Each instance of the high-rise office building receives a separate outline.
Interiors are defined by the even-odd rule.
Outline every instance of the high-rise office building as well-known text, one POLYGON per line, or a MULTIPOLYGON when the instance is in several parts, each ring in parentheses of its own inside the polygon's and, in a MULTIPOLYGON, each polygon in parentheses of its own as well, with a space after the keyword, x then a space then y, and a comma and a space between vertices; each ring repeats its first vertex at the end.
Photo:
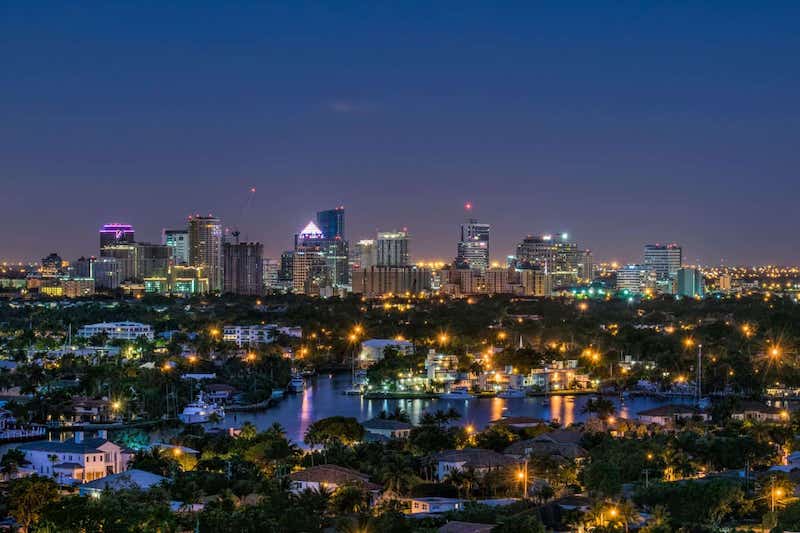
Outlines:
POLYGON ((255 296, 264 294, 263 283, 263 265, 262 261, 263 247, 261 243, 246 243, 227 243, 223 244, 224 268, 224 276, 223 293, 255 296))
POLYGON ((667 280, 674 279, 678 271, 682 266, 682 248, 678 245, 673 243, 664 245, 656 244, 648 244, 644 246, 644 264, 655 273, 657 280, 667 280))
POLYGON ((408 266, 404 267, 383 267, 375 266, 353 272, 353 292, 367 298, 376 298, 388 294, 402 294, 407 293, 417 294, 417 293, 431 290, 431 271, 426 268, 408 266))
POLYGON ((95 287, 98 289, 112 290, 117 289, 122 281, 119 261, 112 257, 99 257, 91 259, 91 270, 95 283, 95 287))
POLYGON ((43 277, 52 277, 62 273, 63 265, 63 259, 56 253, 52 253, 42 259, 40 272, 43 277))
POLYGON ((351 269, 364 269, 376 266, 377 260, 376 241, 372 239, 365 239, 357 241, 351 251, 350 264, 351 269))
POLYGON ((191 266, 203 267, 205 274, 209 281, 209 292, 220 292, 223 287, 222 242, 222 224, 219 218, 210 215, 206 216, 197 215, 188 217, 189 261, 191 266))
POLYGON ((483 223, 479 223, 477 219, 470 219, 465 223, 460 226, 460 239, 457 247, 456 266, 460 268, 467 268, 481 270, 486 270, 490 264, 490 251, 489 247, 490 225, 483 223))
POLYGON ((695 298, 701 298, 704 296, 705 288, 703 273, 699 269, 693 268, 679 268, 676 274, 677 282, 677 294, 684 297, 695 298))
POLYGON ((516 263, 519 268, 539 268, 549 275, 553 286, 562 286, 575 284, 580 276, 579 270, 581 257, 576 243, 570 240, 567 233, 558 234, 528 235, 516 247, 516 263))
POLYGON ((101 248, 114 244, 135 243, 135 232, 131 225, 119 223, 104 224, 100 231, 100 248, 101 248))
POLYGON ((399 267, 409 266, 410 263, 409 246, 410 237, 407 231, 384 232, 378 232, 377 236, 376 255, 376 266, 399 267))
POLYGON ((636 264, 628 264, 616 270, 616 290, 628 294, 645 294, 646 290, 653 287, 655 281, 653 272, 646 265, 636 264))
MULTIPOLYGON (((295 255, 301 252, 306 255, 315 254, 323 258, 328 271, 327 276, 316 276, 319 280, 324 281, 329 278, 332 286, 340 287, 349 285, 350 280, 348 262, 348 242, 339 236, 328 238, 323 232, 312 220, 301 232, 295 235, 295 255)), ((339 227, 343 230, 344 209, 332 210, 341 218, 339 227)), ((309 273, 304 270, 300 272, 293 272, 293 284, 296 289, 298 276, 309 273)), ((296 257, 293 261, 293 265, 298 265, 296 257)), ((330 213, 329 210, 321 213, 330 213)))
POLYGON ((134 243, 126 243, 112 244, 101 248, 101 257, 112 258, 116 259, 119 267, 119 274, 121 281, 140 281, 146 277, 166 275, 171 259, 172 250, 169 246, 157 244, 132 242, 134 243))
POLYGON ((172 250, 172 255, 174 264, 179 265, 189 265, 189 235, 187 229, 164 229, 162 232, 162 244, 169 246, 172 250))
POLYGON ((282 261, 270 258, 264 258, 262 261, 262 267, 263 285, 266 290, 271 291, 280 289, 282 287, 279 283, 279 274, 281 267, 281 262, 282 261))
POLYGON ((578 277, 585 282, 591 282, 594 278, 594 264, 591 250, 582 250, 578 252, 578 277))
POLYGON ((332 240, 335 239, 346 240, 345 231, 345 211, 343 205, 334 209, 319 211, 317 214, 317 225, 324 238, 332 240))

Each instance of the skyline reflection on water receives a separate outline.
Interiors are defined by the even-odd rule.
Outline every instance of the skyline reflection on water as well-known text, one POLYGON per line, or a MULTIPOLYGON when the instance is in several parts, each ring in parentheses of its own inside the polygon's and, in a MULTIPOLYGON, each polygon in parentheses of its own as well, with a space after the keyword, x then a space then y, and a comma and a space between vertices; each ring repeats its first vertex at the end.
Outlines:
MULTIPOLYGON (((302 393, 288 394, 278 405, 261 412, 234 413, 229 412, 223 421, 206 427, 215 426, 225 428, 241 426, 245 421, 250 421, 260 430, 264 430, 276 422, 282 426, 291 440, 302 445, 304 433, 314 421, 331 416, 355 417, 360 422, 376 417, 382 411, 391 412, 398 406, 408 413, 412 423, 417 423, 424 412, 431 412, 453 408, 461 414, 460 424, 473 424, 477 430, 485 428, 490 421, 506 416, 528 416, 556 421, 566 426, 583 421, 588 417, 582 411, 590 396, 553 396, 546 400, 541 397, 531 397, 515 399, 487 398, 464 400, 421 399, 407 400, 367 400, 360 396, 349 396, 342 393, 350 386, 350 376, 342 373, 333 377, 323 374, 307 380, 308 385, 302 393)), ((624 418, 634 418, 637 412, 670 402, 647 397, 631 398, 620 404, 619 398, 610 398, 615 404, 618 416, 624 418)))

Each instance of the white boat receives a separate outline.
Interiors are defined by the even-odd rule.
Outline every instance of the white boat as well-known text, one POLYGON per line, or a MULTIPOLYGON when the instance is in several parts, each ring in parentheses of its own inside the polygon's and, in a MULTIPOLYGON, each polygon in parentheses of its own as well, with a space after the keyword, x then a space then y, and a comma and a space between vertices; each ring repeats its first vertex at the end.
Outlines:
POLYGON ((271 393, 271 399, 276 401, 281 400, 283 399, 285 395, 285 391, 282 389, 273 389, 271 393))
POLYGON ((508 387, 497 393, 497 397, 504 399, 511 399, 522 398, 526 397, 526 391, 521 388, 512 387, 508 387))
POLYGON ((223 407, 215 403, 206 402, 203 397, 203 393, 200 392, 196 401, 188 404, 178 416, 179 420, 186 424, 192 424, 208 422, 211 416, 215 415, 223 419, 225 415, 223 407))
POLYGON ((293 375, 289 383, 287 388, 289 392, 302 392, 305 388, 305 382, 302 376, 297 375, 293 375))
POLYGON ((362 395, 363 393, 363 388, 359 386, 354 386, 344 390, 343 394, 347 395, 358 396, 362 395))
POLYGON ((468 392, 467 387, 453 387, 450 391, 443 393, 438 396, 440 399, 457 400, 466 400, 474 398, 474 396, 468 392))

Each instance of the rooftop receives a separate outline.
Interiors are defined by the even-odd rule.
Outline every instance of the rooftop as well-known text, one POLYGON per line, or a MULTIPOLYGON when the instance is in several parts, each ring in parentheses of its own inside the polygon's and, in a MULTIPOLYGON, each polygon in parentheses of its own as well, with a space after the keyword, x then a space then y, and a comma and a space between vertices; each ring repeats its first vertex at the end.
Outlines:
POLYGON ((365 429, 392 430, 402 430, 411 429, 415 426, 409 423, 397 420, 377 418, 373 418, 373 419, 363 422, 362 425, 365 429))
POLYGON ((101 453, 99 447, 109 442, 106 438, 85 438, 80 442, 76 443, 74 438, 63 441, 35 441, 22 444, 17 447, 23 451, 37 451, 59 453, 74 453, 78 454, 95 453, 101 453))
POLYGON ((698 415, 704 412, 700 409, 691 405, 669 404, 638 412, 638 416, 660 416, 691 415, 698 415))
POLYGON ((509 456, 490 450, 475 448, 467 448, 460 450, 450 450, 441 452, 433 456, 434 460, 441 462, 464 463, 464 466, 476 468, 482 468, 505 467, 518 464, 517 460, 509 456))
POLYGON ((146 490, 166 480, 168 478, 149 472, 135 469, 131 469, 124 472, 109 475, 85 484, 82 488, 101 490, 108 490, 141 489, 146 490))
POLYGON ((376 490, 381 488, 380 486, 369 482, 369 478, 367 475, 352 469, 335 465, 317 465, 298 471, 290 473, 289 478, 293 481, 299 481, 321 483, 326 483, 336 485, 340 485, 348 483, 361 483, 371 490, 376 490))

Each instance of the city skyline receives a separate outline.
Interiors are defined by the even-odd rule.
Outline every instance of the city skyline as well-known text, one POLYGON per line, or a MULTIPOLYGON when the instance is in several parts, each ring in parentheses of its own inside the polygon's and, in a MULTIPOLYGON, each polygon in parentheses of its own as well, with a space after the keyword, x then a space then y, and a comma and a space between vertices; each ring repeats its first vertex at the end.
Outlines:
POLYGON ((96 229, 109 221, 130 222, 145 241, 157 242, 161 230, 179 224, 189 212, 214 213, 250 241, 264 242, 266 256, 276 257, 317 210, 344 204, 349 212, 348 231, 351 241, 406 226, 413 236, 413 257, 451 260, 465 201, 474 202, 476 218, 492 225, 492 260, 501 260, 525 234, 565 230, 602 260, 637 261, 646 242, 681 242, 689 264, 799 264, 794 195, 800 75, 791 65, 800 45, 794 26, 800 5, 778 2, 765 9, 742 3, 707 3, 700 6, 534 5, 500 9, 481 5, 369 6, 341 2, 336 10, 300 2, 288 6, 98 7, 7 4, 0 19, 6 68, 0 82, 0 256, 7 260, 33 260, 55 251, 70 259, 95 251, 96 229), (251 186, 258 190, 247 210, 251 186))

